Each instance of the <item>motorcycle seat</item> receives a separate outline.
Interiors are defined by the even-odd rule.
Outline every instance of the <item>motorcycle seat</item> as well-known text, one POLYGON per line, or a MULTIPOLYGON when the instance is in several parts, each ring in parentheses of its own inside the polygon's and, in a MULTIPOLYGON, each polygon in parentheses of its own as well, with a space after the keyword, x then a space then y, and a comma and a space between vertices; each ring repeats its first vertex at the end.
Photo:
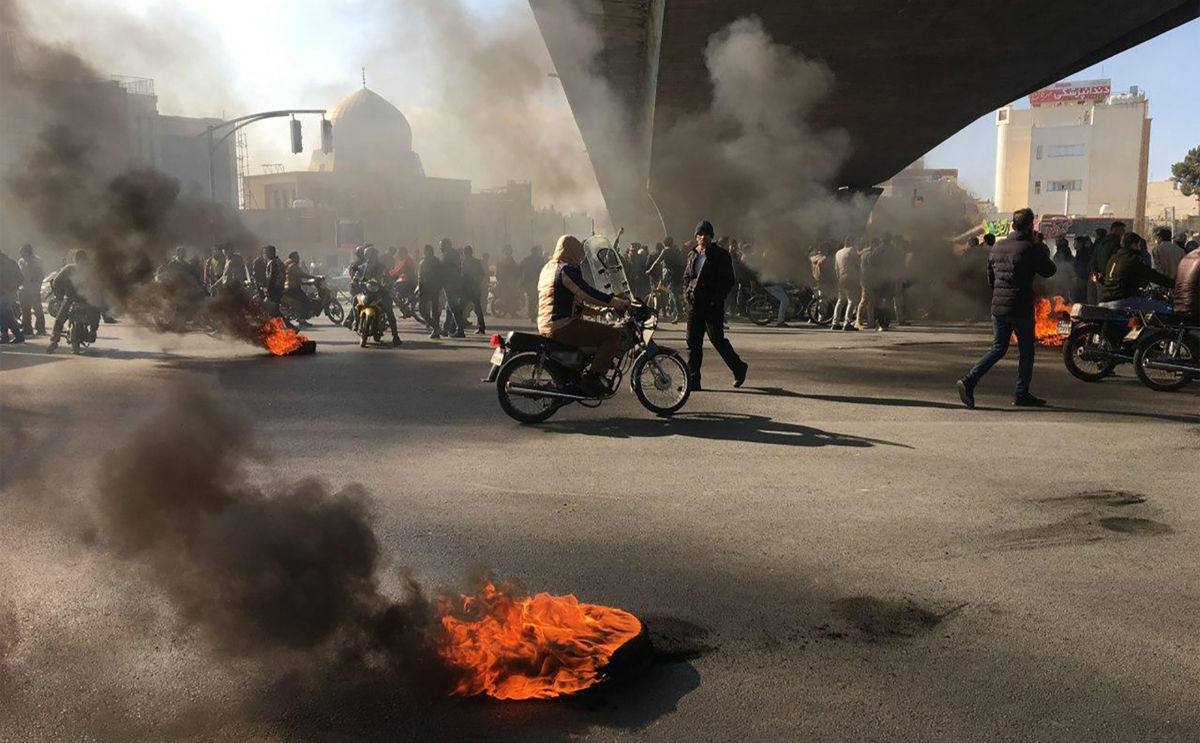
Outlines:
POLYGON ((1127 310, 1110 309, 1096 305, 1076 304, 1070 312, 1072 319, 1097 321, 1108 320, 1126 320, 1133 314, 1127 310))
POLYGON ((513 351, 520 352, 546 350, 551 351, 580 352, 587 353, 595 349, 580 348, 560 343, 539 334, 519 331, 511 331, 508 336, 506 344, 513 351))

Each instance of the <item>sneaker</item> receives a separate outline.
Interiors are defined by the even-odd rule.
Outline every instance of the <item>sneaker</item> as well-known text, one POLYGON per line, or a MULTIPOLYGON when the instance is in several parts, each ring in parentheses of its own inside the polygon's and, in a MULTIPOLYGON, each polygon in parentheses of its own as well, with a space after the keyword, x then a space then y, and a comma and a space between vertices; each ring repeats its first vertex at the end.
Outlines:
POLYGON ((973 393, 974 386, 970 384, 969 384, 965 378, 958 380, 956 384, 960 398, 964 405, 969 409, 975 409, 975 401, 973 393))
POLYGON ((59 342, 55 340, 51 340, 48 345, 46 351, 48 354, 53 352, 58 348, 59 342))
POLYGON ((843 326, 838 324, 831 324, 830 329, 831 330, 843 330, 843 326))
POLYGON ((743 362, 740 373, 735 374, 734 388, 739 388, 744 384, 748 371, 748 364, 743 362))
POLYGON ((441 337, 440 334, 437 330, 432 330, 429 335, 430 340, 431 339, 438 339, 441 337))
POLYGON ((1046 400, 1037 397, 1027 393, 1027 394, 1020 396, 1014 398, 1013 405, 1015 407, 1042 407, 1046 405, 1046 400))
POLYGON ((486 330, 481 327, 476 330, 474 334, 477 335, 484 335, 486 334, 486 330))
POLYGON ((465 332, 464 331, 460 329, 451 336, 451 337, 456 338, 465 338, 466 336, 465 332))
POLYGON ((845 331, 852 331, 856 332, 861 329, 852 324, 848 324, 842 328, 845 331))

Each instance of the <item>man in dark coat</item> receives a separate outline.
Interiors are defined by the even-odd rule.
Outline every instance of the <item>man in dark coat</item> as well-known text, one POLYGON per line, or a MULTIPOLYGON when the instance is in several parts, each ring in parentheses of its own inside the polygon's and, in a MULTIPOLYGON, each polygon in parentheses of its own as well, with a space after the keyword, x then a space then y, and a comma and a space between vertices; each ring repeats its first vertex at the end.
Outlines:
POLYGON ((1034 215, 1032 209, 1026 208, 1013 213, 1012 231, 1004 240, 997 243, 989 253, 987 271, 989 284, 992 288, 991 310, 994 334, 991 348, 957 385, 960 398, 968 408, 974 408, 974 388, 991 367, 1006 355, 1013 332, 1017 335, 1019 352, 1018 378, 1013 405, 1024 407, 1045 406, 1045 401, 1030 394, 1029 389, 1033 371, 1035 347, 1034 293, 1033 284, 1035 276, 1052 277, 1057 271, 1045 243, 1035 242, 1033 230, 1034 215))
POLYGON ((724 334, 726 297, 735 284, 733 264, 729 253, 715 242, 713 225, 703 220, 696 228, 696 246, 688 255, 682 278, 691 308, 687 323, 687 344, 689 352, 689 367, 694 390, 700 390, 704 335, 707 331, 710 341, 734 375, 734 387, 740 387, 745 381, 748 365, 742 361, 724 334))
POLYGON ((439 295, 442 290, 441 277, 441 265, 436 256, 432 245, 425 245, 423 251, 423 257, 418 266, 418 287, 420 299, 420 313, 426 323, 430 328, 430 339, 436 339, 440 337, 439 321, 441 308, 439 295))

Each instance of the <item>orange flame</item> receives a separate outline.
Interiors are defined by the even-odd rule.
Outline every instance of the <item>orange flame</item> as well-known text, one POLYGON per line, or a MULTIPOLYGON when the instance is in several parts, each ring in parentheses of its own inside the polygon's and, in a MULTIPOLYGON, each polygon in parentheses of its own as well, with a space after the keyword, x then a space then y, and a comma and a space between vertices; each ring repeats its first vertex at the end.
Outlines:
POLYGON ((1058 347, 1064 344, 1066 336, 1059 334, 1059 321, 1069 320, 1070 309, 1071 305, 1062 296, 1055 296, 1050 300, 1040 297, 1035 304, 1035 333, 1038 345, 1049 347, 1058 347))
POLYGON ((308 342, 308 338, 297 333, 294 329, 288 328, 281 318, 271 318, 261 329, 262 344, 274 355, 283 356, 294 352, 300 349, 303 343, 308 342))
POLYGON ((437 652, 460 675, 451 695, 469 696, 484 694, 505 700, 546 699, 578 692, 603 680, 603 669, 617 649, 641 633, 641 623, 634 615, 619 609, 580 603, 574 595, 554 596, 544 593, 528 596, 502 589, 487 581, 476 596, 444 597, 438 604, 444 633, 437 652))

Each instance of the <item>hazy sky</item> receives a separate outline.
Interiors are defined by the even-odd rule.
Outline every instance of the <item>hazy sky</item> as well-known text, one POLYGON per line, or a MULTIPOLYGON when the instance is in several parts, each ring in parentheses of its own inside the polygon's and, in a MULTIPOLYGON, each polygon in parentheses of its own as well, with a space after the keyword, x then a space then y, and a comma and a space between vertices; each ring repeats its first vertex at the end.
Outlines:
MULTIPOLYGON (((443 153, 446 121, 438 119, 436 108, 441 78, 404 25, 404 0, 102 0, 88 3, 84 14, 74 2, 31 3, 40 30, 80 44, 84 51, 105 49, 89 56, 105 72, 157 78, 162 112, 195 115, 238 115, 255 110, 292 107, 330 107, 360 85, 360 66, 367 65, 367 84, 397 105, 414 126, 414 148, 421 154, 431 175, 469 178, 471 174, 446 170, 464 166, 443 153), (186 30, 192 38, 185 54, 148 44, 120 44, 120 30, 98 33, 90 15, 106 7, 136 17, 144 27, 186 30), (201 55, 210 57, 208 64, 195 64, 201 55)), ((1200 27, 1198 20, 1100 64, 1069 76, 1073 79, 1111 78, 1117 92, 1137 84, 1149 97, 1153 122, 1150 161, 1150 178, 1167 178, 1170 165, 1200 143, 1200 27)), ((981 196, 992 196, 996 137, 992 114, 987 114, 932 151, 926 159, 930 166, 959 168, 962 182, 981 196)), ((287 152, 286 125, 282 120, 250 127, 252 173, 259 173, 263 163, 281 163, 290 169, 307 167, 309 155, 294 157, 287 152)), ((533 27, 527 0, 458 0, 477 16, 483 28, 505 13, 516 13, 533 27)), ((560 86, 548 77, 543 98, 545 120, 573 129, 560 86)), ((305 130, 309 147, 318 140, 315 125, 305 130)), ((980 53, 987 53, 988 40, 980 39, 980 53)))

